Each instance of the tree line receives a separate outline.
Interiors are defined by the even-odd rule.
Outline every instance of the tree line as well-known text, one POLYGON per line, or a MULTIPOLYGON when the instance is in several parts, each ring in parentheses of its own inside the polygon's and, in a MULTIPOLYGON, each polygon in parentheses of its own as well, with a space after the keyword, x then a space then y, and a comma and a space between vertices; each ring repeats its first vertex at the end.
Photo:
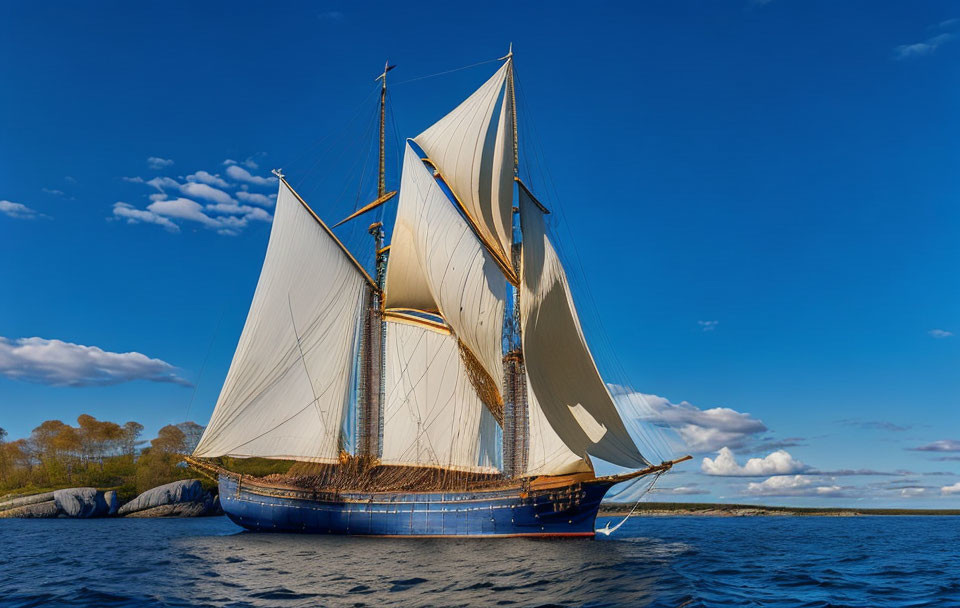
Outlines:
POLYGON ((181 456, 192 451, 203 432, 203 427, 193 422, 185 422, 160 428, 157 437, 148 441, 141 439, 144 426, 134 421, 119 424, 84 414, 77 418, 77 426, 72 426, 59 420, 48 420, 36 427, 27 438, 7 442, 8 433, 0 427, 0 495, 8 493, 26 493, 66 487, 87 486, 116 489, 122 498, 128 498, 159 485, 194 475, 182 464, 181 456))

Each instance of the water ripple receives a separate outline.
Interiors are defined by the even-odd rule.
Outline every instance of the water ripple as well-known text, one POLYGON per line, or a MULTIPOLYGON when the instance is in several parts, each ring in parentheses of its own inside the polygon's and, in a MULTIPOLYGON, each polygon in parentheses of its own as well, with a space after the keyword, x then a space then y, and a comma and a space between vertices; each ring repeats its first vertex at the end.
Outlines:
POLYGON ((911 607, 960 606, 960 518, 920 517, 874 518, 750 518, 665 517, 630 519, 613 537, 594 540, 401 540, 242 533, 226 519, 69 521, 0 520, 0 608, 33 606, 136 607, 145 606, 259 608, 279 606, 460 606, 469 605, 693 608, 704 607, 911 607))

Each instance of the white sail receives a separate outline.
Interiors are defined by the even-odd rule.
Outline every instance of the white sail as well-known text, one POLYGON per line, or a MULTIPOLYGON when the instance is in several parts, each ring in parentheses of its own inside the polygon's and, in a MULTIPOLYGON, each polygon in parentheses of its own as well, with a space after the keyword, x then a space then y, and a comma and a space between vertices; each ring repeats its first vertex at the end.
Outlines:
POLYGON ((319 462, 337 462, 341 422, 350 394, 359 318, 369 280, 350 255, 282 179, 272 229, 262 270, 242 334, 211 419, 194 454, 199 457, 231 456, 288 459, 319 462))
POLYGON ((506 94, 506 81, 512 68, 512 60, 507 60, 497 73, 455 109, 414 139, 438 169, 487 243, 509 267, 512 239, 512 213, 514 162, 513 137, 513 110, 511 96, 506 94), (494 123, 493 118, 499 102, 499 119, 494 123))
POLYGON ((437 467, 459 471, 496 472, 496 468, 481 465, 481 429, 485 407, 476 393, 460 355, 456 338, 447 332, 409 322, 387 321, 386 326, 384 425, 382 464, 437 467))
POLYGON ((536 411, 541 412, 558 437, 574 454, 594 456, 621 466, 640 468, 648 465, 624 425, 605 383, 601 377, 585 340, 572 298, 565 273, 554 248, 546 234, 543 214, 521 187, 520 192, 521 227, 523 232, 521 302, 524 361, 529 384, 528 401, 537 407, 531 407, 531 428, 536 424, 536 411))
POLYGON ((480 242, 412 148, 408 144, 404 157, 400 196, 385 282, 385 305, 387 309, 413 309, 438 312, 453 329, 454 333, 473 355, 498 388, 502 385, 503 370, 501 341, 506 293, 506 281, 491 255, 480 242))
POLYGON ((528 443, 527 465, 523 476, 558 475, 590 471, 590 466, 582 456, 572 452, 554 430, 544 414, 527 377, 528 443))

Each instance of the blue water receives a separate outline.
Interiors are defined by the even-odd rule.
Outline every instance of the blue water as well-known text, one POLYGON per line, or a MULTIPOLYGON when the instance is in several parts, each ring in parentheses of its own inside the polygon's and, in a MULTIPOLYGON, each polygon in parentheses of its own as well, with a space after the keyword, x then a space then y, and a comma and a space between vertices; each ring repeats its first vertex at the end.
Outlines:
POLYGON ((666 607, 739 606, 960 606, 960 517, 764 518, 648 517, 631 519, 611 537, 594 540, 403 540, 244 533, 225 518, 166 520, 0 520, 0 606, 272 606, 662 606, 666 607))

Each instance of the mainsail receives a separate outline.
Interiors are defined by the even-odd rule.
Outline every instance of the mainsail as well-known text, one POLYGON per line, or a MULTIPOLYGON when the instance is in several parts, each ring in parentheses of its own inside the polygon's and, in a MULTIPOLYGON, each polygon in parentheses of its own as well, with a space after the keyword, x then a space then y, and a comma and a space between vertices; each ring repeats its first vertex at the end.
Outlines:
POLYGON ((398 208, 387 271, 385 290, 385 309, 409 309, 439 313, 498 388, 502 385, 502 353, 501 342, 506 294, 506 281, 492 257, 454 207, 431 173, 408 143, 405 151, 398 208))
POLYGON ((556 441, 558 437, 573 454, 594 456, 623 467, 643 467, 649 465, 628 433, 605 383, 601 377, 585 340, 562 265, 546 232, 543 214, 524 189, 519 188, 521 226, 523 231, 521 305, 523 353, 527 375, 531 433, 531 454, 542 453, 544 463, 552 457, 565 467, 571 465, 568 453, 565 458, 556 441), (556 437, 545 430, 540 415, 548 422, 556 437))
POLYGON ((317 462, 336 462, 339 454, 339 436, 343 414, 351 399, 351 381, 359 316, 371 279, 291 188, 281 178, 272 229, 262 270, 242 334, 213 414, 194 455, 200 457, 232 456, 289 459, 317 462))
POLYGON ((384 417, 384 441, 381 462, 385 464, 434 467, 457 471, 496 472, 490 465, 481 466, 481 429, 485 407, 474 388, 460 355, 456 338, 447 331, 411 321, 387 321, 386 326, 386 387, 384 417))

